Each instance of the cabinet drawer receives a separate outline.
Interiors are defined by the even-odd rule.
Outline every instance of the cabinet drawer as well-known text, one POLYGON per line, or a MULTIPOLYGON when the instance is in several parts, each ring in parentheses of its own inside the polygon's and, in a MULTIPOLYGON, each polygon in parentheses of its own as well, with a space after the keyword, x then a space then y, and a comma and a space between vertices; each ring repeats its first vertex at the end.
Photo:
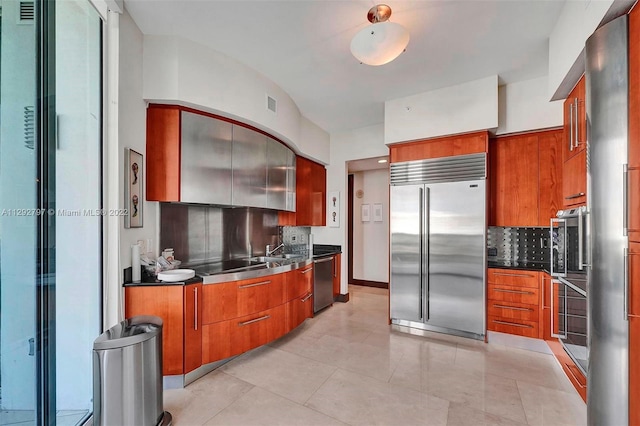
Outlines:
POLYGON ((285 300, 289 301, 305 295, 311 291, 313 283, 313 264, 308 265, 286 274, 285 285, 285 300))
POLYGON ((307 318, 313 317, 313 294, 309 292, 302 297, 298 297, 287 303, 287 332, 295 328, 303 322, 307 318))
POLYGON ((488 300, 488 316, 493 317, 498 317, 515 319, 533 321, 538 321, 539 315, 539 306, 519 303, 488 300))
POLYGON ((248 315, 280 305, 284 302, 284 273, 263 277, 226 283, 203 285, 203 325, 248 315))
POLYGON ((510 318, 489 316, 488 319, 488 330, 534 338, 538 338, 538 323, 535 321, 530 321, 510 318))
POLYGON ((520 303, 531 305, 539 305, 539 292, 538 288, 528 288, 499 285, 491 283, 488 286, 488 297, 489 301, 500 301, 520 303))
POLYGON ((286 332, 287 305, 283 304, 277 307, 242 317, 203 326, 202 341, 202 353, 203 363, 208 363, 224 359, 250 350, 283 336, 286 332))
POLYGON ((535 288, 539 288, 539 272, 503 269, 488 269, 487 276, 487 281, 492 284, 499 284, 513 286, 535 288))

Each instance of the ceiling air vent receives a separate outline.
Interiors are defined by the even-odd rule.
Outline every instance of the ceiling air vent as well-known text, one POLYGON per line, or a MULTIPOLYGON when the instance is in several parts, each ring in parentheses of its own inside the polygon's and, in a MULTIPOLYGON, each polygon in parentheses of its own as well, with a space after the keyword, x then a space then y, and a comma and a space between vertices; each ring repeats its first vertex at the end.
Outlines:
POLYGON ((33 21, 35 17, 35 13, 34 2, 32 1, 21 1, 20 4, 20 21, 33 21))
POLYGON ((272 98, 272 97, 267 95, 267 108, 271 111, 275 113, 276 113, 277 109, 277 103, 276 99, 272 98))

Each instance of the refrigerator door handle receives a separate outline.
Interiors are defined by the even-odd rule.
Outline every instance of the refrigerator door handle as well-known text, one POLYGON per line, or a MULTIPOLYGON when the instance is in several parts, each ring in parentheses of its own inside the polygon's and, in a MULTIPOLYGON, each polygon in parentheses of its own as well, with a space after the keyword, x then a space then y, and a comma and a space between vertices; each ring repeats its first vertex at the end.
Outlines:
POLYGON ((425 190, 422 186, 419 190, 419 231, 420 239, 419 254, 420 264, 419 268, 420 286, 420 301, 419 305, 420 313, 420 317, 421 321, 425 321, 424 302, 425 297, 424 286, 424 246, 423 242, 424 230, 424 194, 425 190))
POLYGON ((430 228, 429 230, 430 208, 430 191, 429 187, 425 187, 422 206, 423 210, 422 218, 423 226, 422 239, 423 243, 422 270, 423 296, 423 321, 428 321, 430 316, 429 307, 429 248, 429 236, 430 228))
POLYGON ((623 258, 624 262, 623 266, 624 270, 623 269, 624 301, 624 320, 628 322, 629 316, 629 255, 628 248, 625 247, 623 250, 623 258))

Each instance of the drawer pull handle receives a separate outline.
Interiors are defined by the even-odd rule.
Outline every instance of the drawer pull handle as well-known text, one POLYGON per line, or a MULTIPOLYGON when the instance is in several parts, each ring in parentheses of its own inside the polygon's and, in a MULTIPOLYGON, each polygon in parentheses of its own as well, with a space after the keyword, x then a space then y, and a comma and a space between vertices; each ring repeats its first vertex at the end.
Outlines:
POLYGON ((313 295, 312 293, 309 293, 307 296, 302 299, 301 298, 301 302, 305 302, 309 300, 313 295))
POLYGON ((494 273, 494 275, 499 276, 505 276, 522 277, 533 278, 534 276, 529 274, 525 274, 509 273, 494 273))
POLYGON ((494 288, 496 289, 492 289, 496 292, 510 293, 519 294, 533 295, 535 293, 523 291, 511 290, 502 289, 494 288))
POLYGON ((573 369, 569 364, 565 363, 565 365, 567 369, 570 373, 573 378, 580 388, 584 389, 586 386, 582 384, 583 383, 579 380, 578 379, 576 375, 573 371, 573 369))
POLYGON ((511 306, 499 305, 494 304, 493 307, 498 308, 504 309, 508 309, 522 311, 528 311, 532 312, 534 310, 529 308, 515 307, 511 306))
POLYGON ((271 283, 270 279, 266 281, 264 281, 256 283, 242 285, 238 286, 238 289, 241 289, 253 287, 264 285, 271 283))
POLYGON ((313 267, 311 267, 305 270, 301 271, 302 274, 305 274, 313 270, 313 267))
POLYGON ((494 320, 492 321, 495 323, 506 325, 519 327, 524 328, 533 328, 533 326, 529 325, 514 323, 504 321, 494 320))
POLYGON ((564 198, 567 200, 578 198, 584 196, 585 196, 585 194, 584 192, 580 192, 580 193, 573 194, 564 198))
POLYGON ((243 326, 247 325, 261 321, 268 319, 272 316, 268 315, 264 315, 266 316, 260 317, 255 319, 242 322, 239 322, 238 324, 239 326, 243 326))

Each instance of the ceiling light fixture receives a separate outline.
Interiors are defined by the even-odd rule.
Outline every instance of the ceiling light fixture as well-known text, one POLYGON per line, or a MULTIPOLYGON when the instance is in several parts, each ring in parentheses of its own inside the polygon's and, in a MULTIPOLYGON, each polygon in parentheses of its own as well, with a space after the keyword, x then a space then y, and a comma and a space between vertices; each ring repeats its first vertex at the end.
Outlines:
POLYGON ((410 37, 409 33, 404 27, 399 24, 388 21, 392 11, 388 5, 380 4, 373 7, 368 11, 367 18, 373 25, 368 26, 360 30, 353 38, 350 46, 351 52, 360 62, 368 65, 377 66, 391 62, 404 52, 409 42, 410 37))
POLYGON ((387 160, 385 159, 380 159, 379 158, 378 163, 383 164, 383 163, 387 163, 387 160))

